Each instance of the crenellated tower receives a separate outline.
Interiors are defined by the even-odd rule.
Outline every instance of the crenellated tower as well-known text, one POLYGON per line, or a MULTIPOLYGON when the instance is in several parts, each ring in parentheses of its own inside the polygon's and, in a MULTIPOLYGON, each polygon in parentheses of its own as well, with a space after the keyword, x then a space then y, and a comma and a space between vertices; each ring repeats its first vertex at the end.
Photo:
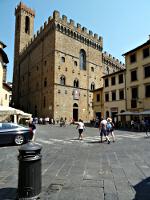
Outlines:
POLYGON ((15 35, 14 54, 14 66, 13 77, 13 81, 14 85, 12 94, 13 96, 13 103, 15 107, 18 107, 18 97, 19 89, 18 78, 20 77, 19 72, 20 74, 20 69, 19 58, 21 51, 26 47, 33 36, 34 30, 34 21, 35 13, 32 9, 27 7, 26 5, 21 2, 20 3, 16 8, 15 11, 15 35))

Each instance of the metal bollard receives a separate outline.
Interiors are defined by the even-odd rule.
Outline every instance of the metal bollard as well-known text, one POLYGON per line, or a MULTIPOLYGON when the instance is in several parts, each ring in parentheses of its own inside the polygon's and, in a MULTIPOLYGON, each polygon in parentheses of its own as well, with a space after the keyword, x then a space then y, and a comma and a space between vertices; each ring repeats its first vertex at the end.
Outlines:
POLYGON ((21 200, 32 200, 39 199, 39 195, 41 191, 41 157, 42 157, 40 153, 42 148, 43 147, 39 144, 31 142, 28 143, 23 145, 19 148, 19 154, 18 158, 19 162, 18 183, 18 199, 21 200))

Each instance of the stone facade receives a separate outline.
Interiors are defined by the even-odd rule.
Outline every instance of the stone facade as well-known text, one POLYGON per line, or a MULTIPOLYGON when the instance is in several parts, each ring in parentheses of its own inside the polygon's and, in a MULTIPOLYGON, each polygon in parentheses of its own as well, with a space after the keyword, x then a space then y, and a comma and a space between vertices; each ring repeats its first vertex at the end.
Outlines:
POLYGON ((102 54, 103 46, 103 38, 98 36, 97 34, 93 34, 92 31, 87 31, 87 28, 83 27, 79 24, 76 25, 72 19, 68 20, 64 14, 61 18, 59 11, 53 11, 53 16, 48 19, 36 34, 32 37, 32 32, 34 24, 34 18, 35 14, 33 10, 20 3, 16 9, 15 13, 16 17, 15 46, 14 71, 13 82, 13 100, 15 107, 23 109, 24 111, 32 113, 33 116, 44 117, 48 116, 55 119, 66 118, 69 120, 73 118, 77 120, 81 117, 84 121, 88 121, 93 118, 93 109, 92 105, 93 97, 93 91, 98 88, 103 86, 103 79, 100 78, 104 75, 103 58, 102 54), (29 32, 25 32, 25 26, 27 30, 32 30, 29 32), (29 19, 29 23, 24 20, 29 19), (21 23, 19 27, 16 26, 21 23))

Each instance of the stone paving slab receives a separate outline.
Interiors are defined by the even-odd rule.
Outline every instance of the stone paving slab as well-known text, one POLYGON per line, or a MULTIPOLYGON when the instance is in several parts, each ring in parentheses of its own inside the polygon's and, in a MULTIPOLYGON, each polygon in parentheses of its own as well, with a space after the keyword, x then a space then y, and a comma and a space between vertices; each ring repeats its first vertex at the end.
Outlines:
MULTIPOLYGON (((78 134, 75 126, 70 126, 62 128, 56 127, 51 128, 47 125, 37 127, 37 136, 36 141, 42 145, 42 188, 40 196, 41 200, 87 200, 85 199, 94 200, 150 200, 150 156, 149 152, 150 138, 146 138, 144 133, 140 133, 120 131, 115 131, 116 135, 116 142, 109 144, 105 142, 99 143, 98 129, 92 128, 86 128, 86 132, 84 134, 84 140, 82 141, 77 140, 78 134)), ((11 200, 16 199, 18 183, 18 147, 14 146, 0 147, 0 200, 11 200)))

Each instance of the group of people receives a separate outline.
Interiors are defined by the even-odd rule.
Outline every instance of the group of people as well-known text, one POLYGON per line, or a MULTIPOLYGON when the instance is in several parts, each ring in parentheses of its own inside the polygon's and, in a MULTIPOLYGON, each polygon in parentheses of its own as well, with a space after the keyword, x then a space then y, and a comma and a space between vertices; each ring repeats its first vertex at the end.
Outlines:
MULTIPOLYGON (((103 118, 102 117, 100 122, 99 120, 98 129, 99 127, 100 139, 101 144, 103 141, 103 136, 105 136, 105 142, 106 140, 108 144, 110 144, 110 140, 109 136, 111 135, 112 137, 112 141, 115 142, 114 127, 114 123, 113 123, 111 118, 107 118, 107 120, 103 118)), ((83 131, 85 130, 85 126, 82 120, 80 118, 79 122, 75 123, 77 124, 77 126, 76 128, 78 129, 79 137, 78 139, 81 140, 83 140, 83 131)))
POLYGON ((103 118, 102 117, 99 125, 100 137, 100 141, 102 144, 103 140, 103 136, 105 136, 106 140, 108 143, 109 144, 110 144, 110 140, 109 135, 113 136, 112 137, 113 142, 115 142, 114 127, 114 123, 113 123, 111 118, 107 118, 107 120, 103 118))

